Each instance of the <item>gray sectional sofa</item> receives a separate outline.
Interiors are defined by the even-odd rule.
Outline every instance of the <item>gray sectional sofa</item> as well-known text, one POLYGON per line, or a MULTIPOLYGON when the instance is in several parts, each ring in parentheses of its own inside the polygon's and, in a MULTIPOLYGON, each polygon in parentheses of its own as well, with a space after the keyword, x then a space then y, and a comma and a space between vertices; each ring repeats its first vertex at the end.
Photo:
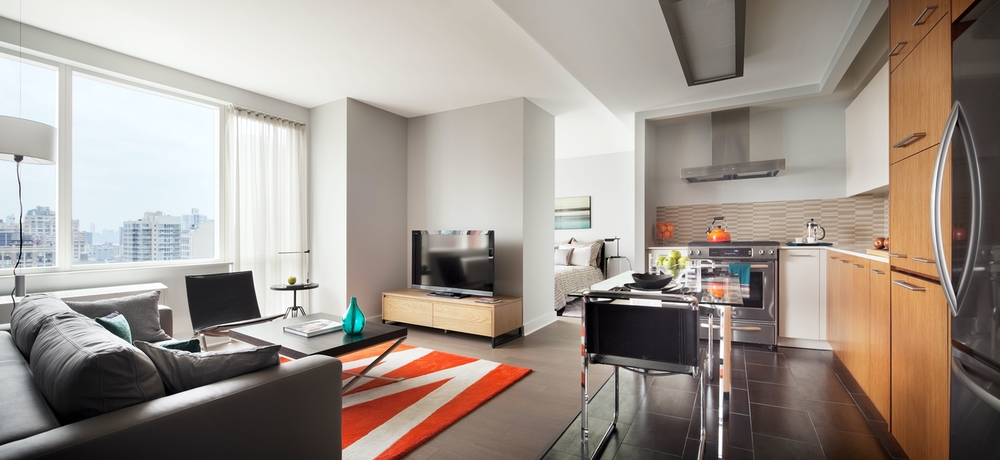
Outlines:
MULTIPOLYGON (((172 394, 165 394, 156 370, 141 351, 104 329, 93 320, 73 311, 56 297, 32 295, 17 305, 11 324, 0 324, 0 459, 41 458, 141 458, 145 459, 220 458, 262 459, 281 458, 341 458, 341 362, 333 358, 318 356, 295 360, 172 394)), ((172 323, 169 309, 160 307, 161 325, 169 336, 172 323)))

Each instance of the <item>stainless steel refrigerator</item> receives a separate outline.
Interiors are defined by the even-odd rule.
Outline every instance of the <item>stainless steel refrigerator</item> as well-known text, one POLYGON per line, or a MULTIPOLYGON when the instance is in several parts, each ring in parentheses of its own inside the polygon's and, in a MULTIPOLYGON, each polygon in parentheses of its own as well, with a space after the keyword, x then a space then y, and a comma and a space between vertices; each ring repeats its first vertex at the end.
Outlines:
POLYGON ((953 41, 953 109, 940 144, 933 186, 932 219, 938 272, 952 313, 951 412, 950 450, 952 459, 1000 459, 1000 3, 983 2, 974 23, 953 41), (952 162, 952 228, 942 228, 940 216, 940 186, 948 154, 952 162), (942 241, 951 240, 952 256, 950 269, 941 262, 945 260, 942 241))

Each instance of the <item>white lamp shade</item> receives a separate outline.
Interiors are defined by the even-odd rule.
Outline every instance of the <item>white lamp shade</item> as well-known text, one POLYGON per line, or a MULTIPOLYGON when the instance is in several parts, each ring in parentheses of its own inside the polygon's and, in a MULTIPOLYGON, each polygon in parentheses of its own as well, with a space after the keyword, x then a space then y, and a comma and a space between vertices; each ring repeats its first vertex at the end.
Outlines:
POLYGON ((15 161, 15 156, 23 156, 23 163, 46 164, 54 164, 57 150, 57 131, 55 127, 43 123, 16 117, 0 116, 0 160, 15 161))

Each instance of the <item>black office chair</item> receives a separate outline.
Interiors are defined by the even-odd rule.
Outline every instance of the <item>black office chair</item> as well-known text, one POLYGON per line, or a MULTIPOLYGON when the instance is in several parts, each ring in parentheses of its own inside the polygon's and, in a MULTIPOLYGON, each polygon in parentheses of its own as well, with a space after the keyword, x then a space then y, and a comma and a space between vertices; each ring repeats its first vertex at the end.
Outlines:
POLYGON ((706 440, 706 422, 709 404, 705 404, 708 372, 713 363, 711 341, 703 346, 699 339, 700 320, 711 324, 714 308, 702 308, 694 296, 614 291, 588 291, 584 293, 585 305, 582 319, 584 348, 581 423, 582 458, 599 458, 616 427, 619 415, 619 368, 655 375, 674 374, 688 374, 697 380, 702 406, 700 413, 700 450, 697 458, 702 458, 706 440), (590 456, 588 443, 589 433, 588 421, 589 391, 589 364, 613 365, 614 385, 614 416, 610 426, 590 456), (658 305, 621 303, 619 299, 642 299, 658 301, 658 305))
POLYGON ((233 328, 270 321, 283 317, 283 313, 262 317, 258 304, 251 270, 239 272, 199 275, 185 275, 188 305, 194 334, 201 339, 203 348, 205 348, 205 336, 228 336, 228 331, 233 328))

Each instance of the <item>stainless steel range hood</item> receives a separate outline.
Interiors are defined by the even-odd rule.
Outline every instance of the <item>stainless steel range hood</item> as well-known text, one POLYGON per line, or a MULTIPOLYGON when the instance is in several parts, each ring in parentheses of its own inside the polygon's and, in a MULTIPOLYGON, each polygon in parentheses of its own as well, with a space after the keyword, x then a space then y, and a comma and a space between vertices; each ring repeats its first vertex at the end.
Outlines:
POLYGON ((749 162, 749 107, 711 113, 712 131, 712 166, 685 168, 681 170, 681 178, 690 183, 769 177, 774 177, 785 168, 785 159, 780 159, 749 162))

